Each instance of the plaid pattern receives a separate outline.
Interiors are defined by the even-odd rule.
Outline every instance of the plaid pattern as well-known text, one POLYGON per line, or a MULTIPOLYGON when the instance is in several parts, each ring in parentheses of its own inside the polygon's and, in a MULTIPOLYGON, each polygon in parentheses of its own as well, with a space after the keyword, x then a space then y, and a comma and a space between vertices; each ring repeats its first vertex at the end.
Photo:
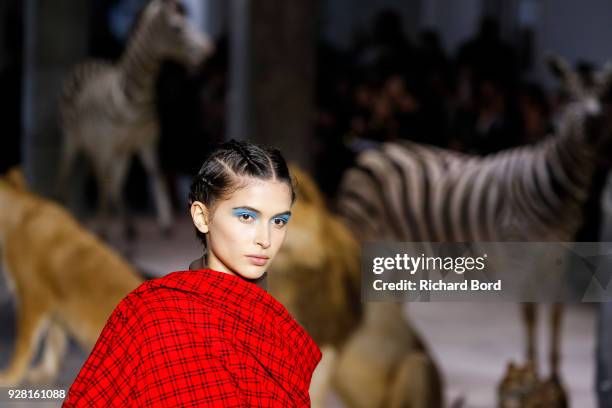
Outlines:
POLYGON ((178 271, 161 278, 145 282, 123 299, 111 315, 91 353, 68 392, 63 407, 99 406, 104 407, 130 406, 145 407, 310 407, 309 387, 313 371, 322 357, 321 351, 303 327, 298 324, 282 304, 264 290, 240 277, 209 269, 178 271))

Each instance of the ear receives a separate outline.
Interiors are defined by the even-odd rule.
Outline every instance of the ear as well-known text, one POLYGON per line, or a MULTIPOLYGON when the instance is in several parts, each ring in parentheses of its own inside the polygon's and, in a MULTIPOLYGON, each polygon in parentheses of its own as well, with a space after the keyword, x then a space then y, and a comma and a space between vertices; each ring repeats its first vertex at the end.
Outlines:
POLYGON ((506 367, 506 376, 513 375, 515 374, 517 368, 514 362, 512 361, 508 361, 506 367))
POLYGON ((167 12, 169 12, 172 14, 178 13, 179 15, 184 16, 186 15, 186 10, 185 6, 181 1, 177 0, 162 0, 162 4, 167 12))
POLYGON ((555 55, 550 55, 546 57, 546 64, 550 71, 556 79, 562 80, 566 74, 568 70, 567 64, 559 57, 555 55))
POLYGON ((209 232, 209 224, 208 226, 209 218, 208 209, 205 204, 199 201, 194 201, 191 206, 190 210, 193 222, 195 226, 200 232, 205 233, 209 232))
POLYGON ((596 75, 595 81, 599 96, 603 97, 612 91, 612 61, 607 61, 603 67, 596 75))
POLYGON ((564 88, 573 94, 576 94, 580 92, 580 81, 578 75, 570 67, 565 60, 557 56, 551 55, 546 58, 547 67, 548 66, 551 72, 560 82, 564 88))
POLYGON ((5 173, 5 179, 10 185, 16 189, 21 190, 27 190, 27 182, 20 166, 14 166, 5 173))

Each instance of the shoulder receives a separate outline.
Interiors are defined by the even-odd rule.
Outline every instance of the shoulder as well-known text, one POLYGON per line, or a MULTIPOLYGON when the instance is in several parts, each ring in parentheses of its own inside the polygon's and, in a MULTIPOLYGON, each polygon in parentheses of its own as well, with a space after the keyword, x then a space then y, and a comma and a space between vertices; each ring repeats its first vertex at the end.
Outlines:
POLYGON ((162 277, 148 280, 142 283, 125 297, 122 302, 128 307, 139 313, 145 313, 171 311, 183 308, 193 307, 197 303, 202 303, 201 298, 195 291, 188 288, 177 286, 175 282, 179 275, 175 272, 162 277))
POLYGON ((187 337, 201 334, 203 330, 210 335, 227 330, 233 317, 224 312, 221 308, 195 293, 163 285, 163 281, 155 279, 143 283, 124 298, 115 310, 125 322, 132 321, 137 322, 137 326, 141 332, 139 336, 158 337, 168 334, 175 334, 187 337))

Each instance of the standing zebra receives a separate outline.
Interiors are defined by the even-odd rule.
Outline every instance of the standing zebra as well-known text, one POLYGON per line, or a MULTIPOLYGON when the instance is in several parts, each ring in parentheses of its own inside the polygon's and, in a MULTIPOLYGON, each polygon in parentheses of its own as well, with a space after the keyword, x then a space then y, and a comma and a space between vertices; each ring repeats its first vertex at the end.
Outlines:
POLYGON ((157 150, 159 138, 159 124, 155 103, 155 83, 163 59, 172 59, 192 68, 200 64, 213 50, 213 44, 209 38, 195 29, 188 21, 183 5, 177 0, 152 0, 141 12, 134 27, 126 48, 118 63, 114 64, 102 61, 90 61, 77 65, 65 84, 60 105, 61 126, 63 131, 63 148, 58 180, 58 190, 64 195, 68 175, 77 153, 81 151, 91 160, 98 184, 99 218, 102 233, 105 233, 105 222, 112 204, 124 220, 127 236, 131 235, 132 226, 121 198, 121 192, 133 153, 138 154, 146 172, 152 181, 158 220, 164 232, 169 232, 172 219, 170 200, 159 169, 157 150))
MULTIPOLYGON (((519 147, 483 157, 479 157, 407 141, 384 143, 379 148, 368 150, 358 155, 355 165, 346 172, 341 182, 336 203, 338 211, 357 236, 364 241, 411 241, 454 242, 483 241, 572 241, 582 222, 582 206, 586 201, 598 160, 612 139, 612 116, 604 103, 612 82, 612 70, 609 65, 591 86, 582 83, 576 73, 571 71, 563 61, 554 60, 552 66, 572 99, 566 108, 557 133, 536 145, 519 147)), ((564 397, 558 378, 558 341, 561 307, 556 304, 552 312, 551 378, 562 405, 564 397)), ((366 307, 366 320, 374 321, 390 314, 401 314, 401 309, 387 302, 370 302, 366 307)), ((535 363, 533 304, 524 309, 528 332, 527 359, 535 363)))

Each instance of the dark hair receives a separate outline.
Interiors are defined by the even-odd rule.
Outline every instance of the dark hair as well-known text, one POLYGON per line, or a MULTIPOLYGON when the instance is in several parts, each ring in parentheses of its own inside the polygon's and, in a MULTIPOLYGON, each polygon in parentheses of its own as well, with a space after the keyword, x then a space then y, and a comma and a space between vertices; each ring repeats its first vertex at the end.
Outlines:
MULTIPOLYGON (((291 203, 293 204, 296 198, 293 180, 285 160, 279 150, 274 148, 269 148, 247 141, 231 139, 230 141, 219 143, 208 152, 198 173, 193 177, 188 198, 189 209, 194 201, 199 201, 206 205, 211 211, 218 202, 228 198, 231 194, 245 185, 239 178, 244 177, 251 177, 263 180, 274 180, 287 183, 291 191, 291 203)), ((196 235, 201 241, 206 251, 206 241, 205 234, 195 228, 196 235)))

